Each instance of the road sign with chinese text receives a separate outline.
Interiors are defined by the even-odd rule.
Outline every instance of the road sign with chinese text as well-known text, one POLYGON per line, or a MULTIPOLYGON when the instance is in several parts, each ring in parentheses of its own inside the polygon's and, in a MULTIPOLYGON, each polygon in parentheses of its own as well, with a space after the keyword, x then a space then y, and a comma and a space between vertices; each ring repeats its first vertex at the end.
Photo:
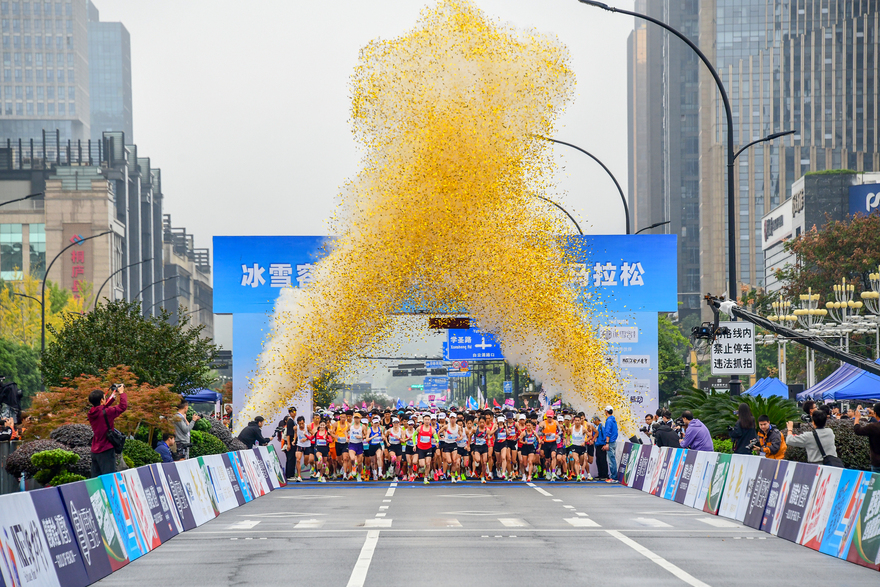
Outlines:
POLYGON ((718 335, 712 345, 711 360, 712 367, 711 371, 713 375, 750 375, 756 372, 756 364, 754 338, 754 325, 750 323, 737 321, 729 322, 720 322, 719 327, 728 329, 726 334, 718 335))

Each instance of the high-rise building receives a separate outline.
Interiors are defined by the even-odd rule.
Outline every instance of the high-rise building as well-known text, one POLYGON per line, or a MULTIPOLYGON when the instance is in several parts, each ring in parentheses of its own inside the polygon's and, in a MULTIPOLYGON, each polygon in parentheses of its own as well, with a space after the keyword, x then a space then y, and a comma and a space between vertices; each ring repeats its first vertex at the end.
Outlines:
MULTIPOLYGON (((696 55, 683 43, 660 28, 637 18, 628 42, 628 97, 629 201, 633 230, 670 220, 669 225, 652 229, 654 233, 678 234, 678 258, 679 310, 681 314, 698 312, 702 302, 699 259, 699 64, 696 55)), ((635 10, 663 20, 684 33, 695 43, 698 39, 698 0, 637 0, 635 10)))
MULTIPOLYGON (((737 216, 737 285, 764 286, 765 265, 761 245, 761 218, 788 197, 792 184, 807 172, 846 168, 864 172, 880 169, 877 145, 878 44, 877 37, 879 0, 716 0, 691 3, 681 0, 664 0, 652 5, 652 10, 664 9, 657 16, 676 26, 674 7, 687 8, 690 18, 698 17, 699 45, 718 70, 731 101, 735 150, 776 131, 795 130, 795 134, 770 144, 755 145, 737 159, 734 179, 737 216)), ((710 73, 700 63, 698 71, 699 137, 699 186, 700 292, 727 292, 726 121, 721 99, 710 73)), ((683 168, 689 142, 663 153, 641 156, 631 148, 632 192, 638 205, 639 177, 650 178, 652 184, 663 180, 652 175, 651 159, 665 156, 683 168)), ((685 100, 662 102, 660 116, 668 121, 668 130, 676 127, 675 108, 685 100)), ((638 138, 654 117, 640 111, 642 118, 631 118, 630 135, 638 138)), ((671 96, 671 89, 647 75, 643 76, 656 96, 671 96)), ((664 52, 645 53, 646 71, 663 64, 664 52)), ((636 86, 638 68, 631 67, 630 84, 636 86)), ((638 103, 638 90, 630 90, 631 102, 638 103)), ((648 197, 659 198, 658 192, 656 188, 648 197)), ((680 264, 688 262, 687 255, 680 257, 680 264)))
POLYGON ((88 42, 89 46, 89 92, 91 119, 90 123, 92 143, 98 143, 104 131, 123 131, 127 141, 133 142, 132 86, 131 77, 131 49, 129 32, 123 24, 118 22, 100 22, 98 8, 89 0, 88 42))
POLYGON ((87 140, 89 136, 90 112, 89 93, 87 0, 33 1, 0 1, 0 38, 2 42, 2 110, 0 114, 0 137, 16 137, 26 139, 41 139, 44 130, 54 134, 57 128, 62 140, 87 140))

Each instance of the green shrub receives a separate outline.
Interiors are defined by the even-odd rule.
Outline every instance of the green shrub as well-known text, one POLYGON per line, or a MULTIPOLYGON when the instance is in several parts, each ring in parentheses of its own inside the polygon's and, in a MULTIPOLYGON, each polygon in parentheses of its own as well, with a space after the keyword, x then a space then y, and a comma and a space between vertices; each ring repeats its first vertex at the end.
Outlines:
POLYGON ((670 405, 674 417, 678 417, 685 410, 689 410, 706 426, 713 437, 727 437, 727 427, 736 425, 737 417, 736 413, 739 403, 747 403, 756 419, 762 415, 767 415, 774 426, 784 431, 787 421, 797 421, 801 412, 793 400, 776 396, 767 398, 744 395, 734 398, 726 392, 717 391, 705 392, 696 388, 681 391, 671 400, 670 405))
POLYGON ((91 426, 84 424, 66 424, 55 429, 50 434, 51 439, 61 443, 70 448, 81 447, 90 447, 93 436, 91 426))
POLYGON ((713 439, 713 450, 718 453, 732 454, 733 450, 732 441, 728 439, 713 439))
POLYGON ((5 467, 8 473, 17 478, 21 477, 22 473, 27 473, 27 475, 32 477, 37 473, 38 469, 31 461, 31 457, 35 454, 39 452, 55 449, 67 449, 64 445, 53 440, 44 439, 24 443, 18 446, 15 451, 11 453, 7 459, 5 467))
POLYGON ((161 458, 147 443, 131 438, 126 439, 123 451, 123 455, 128 456, 132 463, 130 466, 134 468, 149 464, 161 462, 161 458))
MULTIPOLYGON (((870 457, 868 437, 856 436, 853 429, 853 424, 851 420, 829 420, 826 426, 833 430, 835 435, 835 444, 838 456, 843 461, 845 468, 870 471, 870 457)), ((806 449, 789 446, 786 451, 785 458, 792 461, 801 462, 807 462, 806 449)), ((812 426, 801 422, 795 422, 793 434, 811 434, 812 426)))
POLYGON ((34 477, 37 482, 54 486, 70 481, 66 481, 71 475, 81 479, 83 477, 70 472, 69 468, 74 465, 79 461, 79 455, 69 451, 61 449, 51 449, 33 454, 31 458, 31 463, 38 469, 34 477))
POLYGON ((134 468, 134 465, 132 459, 127 455, 123 454, 123 460, 125 463, 126 467, 130 468, 134 468))
POLYGON ((189 452, 190 458, 214 454, 222 454, 227 452, 225 444, 219 439, 208 433, 193 431, 191 433, 191 441, 193 445, 189 452))
POLYGON ((87 477, 68 471, 63 471, 51 479, 49 485, 56 487, 63 484, 68 483, 86 480, 87 477))
POLYGON ((193 430, 201 432, 211 432, 211 425, 207 417, 201 417, 196 423, 193 428, 193 430))

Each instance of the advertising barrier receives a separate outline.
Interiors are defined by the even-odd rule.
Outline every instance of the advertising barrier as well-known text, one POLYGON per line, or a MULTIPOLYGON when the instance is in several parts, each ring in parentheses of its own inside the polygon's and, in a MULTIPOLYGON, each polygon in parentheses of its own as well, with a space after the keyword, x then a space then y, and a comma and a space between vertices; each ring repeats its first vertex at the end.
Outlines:
POLYGON ((107 576, 114 570, 123 567, 127 561, 113 517, 108 505, 101 501, 99 514, 96 514, 87 486, 88 481, 62 485, 59 490, 73 529, 90 583, 95 582, 107 576), (106 524, 109 520, 109 526, 106 530, 102 529, 102 522, 106 524))
POLYGON ((880 571, 880 474, 748 455, 733 455, 626 443, 623 450, 625 466, 619 473, 622 484, 707 512, 743 522, 747 526, 772 534, 826 554, 880 571))

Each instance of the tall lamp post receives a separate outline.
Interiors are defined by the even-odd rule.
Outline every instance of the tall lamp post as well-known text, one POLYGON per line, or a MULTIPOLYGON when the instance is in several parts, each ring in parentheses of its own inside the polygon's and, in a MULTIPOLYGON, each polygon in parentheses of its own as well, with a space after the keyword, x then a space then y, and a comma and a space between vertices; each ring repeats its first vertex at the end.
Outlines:
MULTIPOLYGON (((791 134, 795 131, 772 134, 748 144, 737 152, 734 151, 733 125, 733 117, 730 101, 719 74, 710 61, 697 45, 681 32, 661 21, 647 15, 610 6, 604 3, 593 0, 578 0, 579 2, 611 12, 623 14, 648 21, 666 30, 680 39, 690 47, 704 64, 712 75, 722 99, 726 117, 727 143, 727 191, 728 233, 728 262, 729 300, 737 301, 736 245, 737 241, 736 224, 737 208, 734 196, 734 167, 735 159, 747 148, 755 144, 768 141, 787 134, 791 134)), ((734 396, 741 394, 741 383, 738 375, 732 375, 730 379, 730 394, 734 396)))
POLYGON ((64 252, 73 247, 81 244, 86 241, 113 233, 113 230, 108 230, 92 236, 79 239, 62 249, 51 261, 45 272, 41 287, 41 353, 45 354, 45 297, 46 281, 54 263, 64 252))
MULTIPOLYGON (((133 297, 133 301, 137 299, 144 292, 151 287, 160 283, 179 277, 179 275, 173 275, 160 280, 154 282, 146 286, 133 297)), ((151 305, 150 309, 153 307, 151 305)))
POLYGON ((103 289, 115 275, 124 270, 131 267, 153 260, 150 258, 127 265, 117 270, 110 274, 106 280, 102 284, 97 293, 95 300, 94 308, 96 309, 98 302, 100 298, 100 294, 103 289))

